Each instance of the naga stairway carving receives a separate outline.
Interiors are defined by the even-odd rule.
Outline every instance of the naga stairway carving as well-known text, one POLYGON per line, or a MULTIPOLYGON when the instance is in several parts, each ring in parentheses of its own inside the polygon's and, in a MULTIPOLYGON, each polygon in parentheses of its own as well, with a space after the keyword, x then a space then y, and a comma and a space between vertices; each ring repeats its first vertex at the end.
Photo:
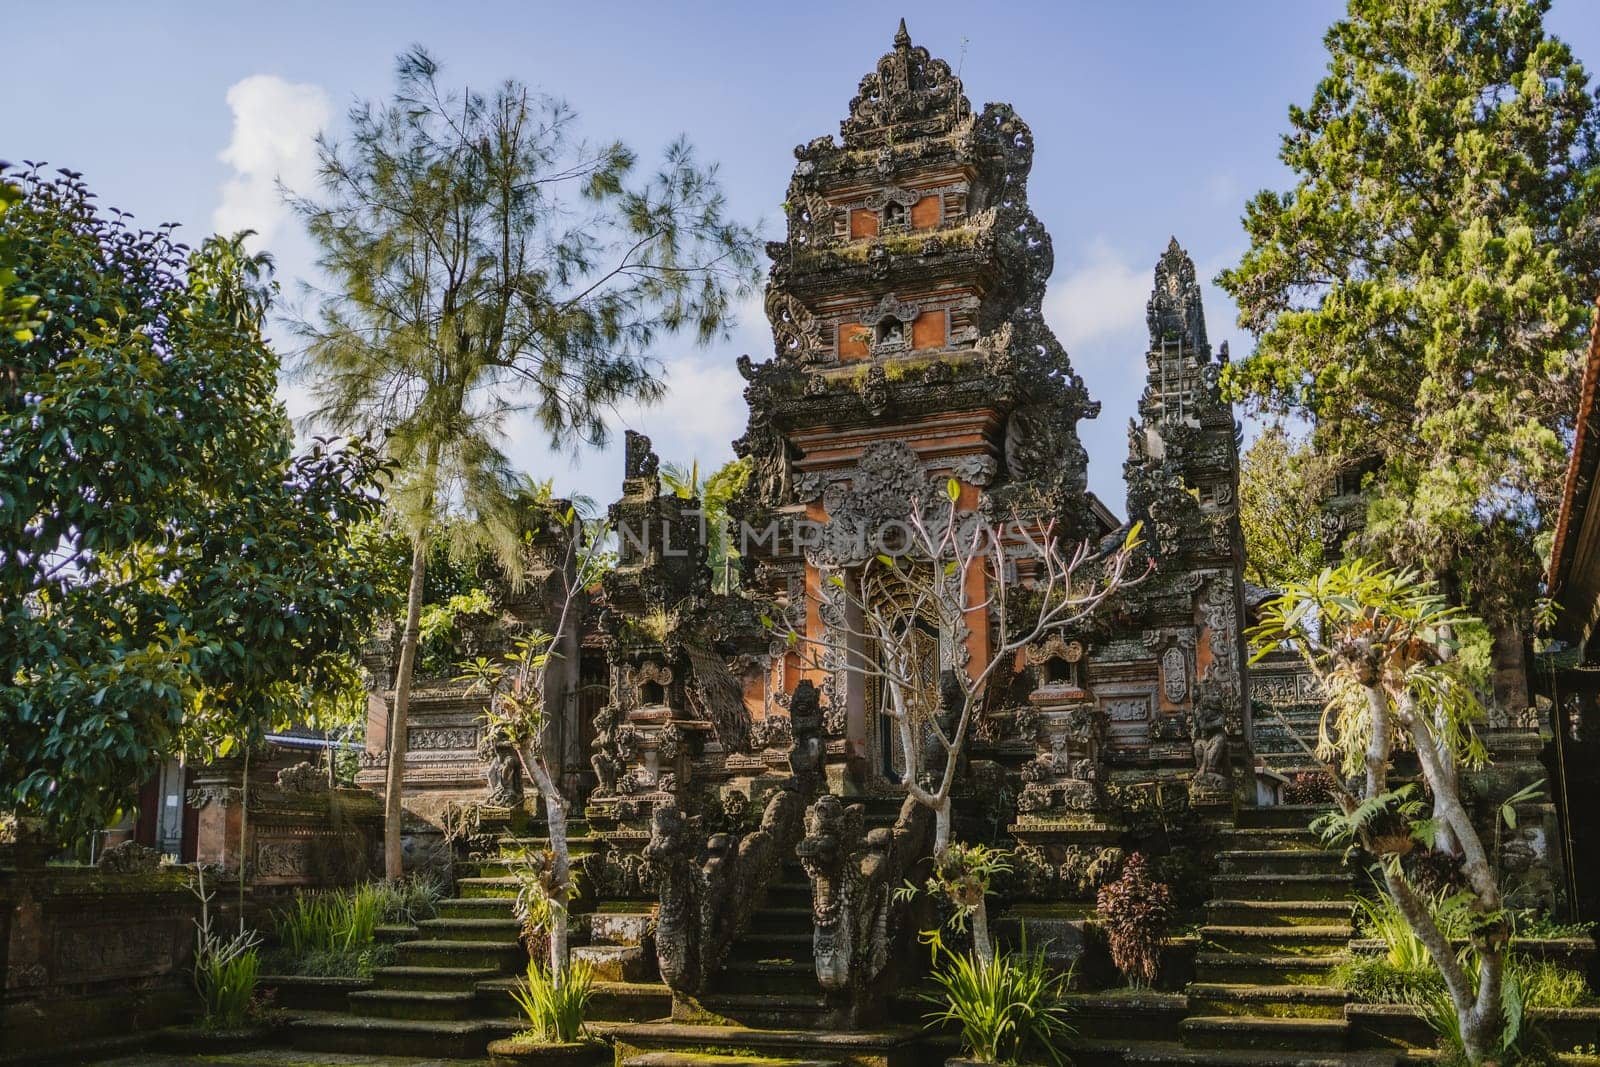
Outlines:
POLYGON ((805 836, 795 851, 813 887, 813 952, 818 979, 833 1006, 834 1021, 840 1026, 859 1026, 875 1014, 877 983, 897 954, 905 905, 894 893, 928 857, 933 837, 932 811, 907 797, 893 826, 867 829, 863 806, 846 806, 841 798, 830 794, 821 797, 805 812, 805 836))
POLYGON ((794 853, 805 825, 806 804, 822 782, 821 724, 816 688, 804 681, 792 696, 790 723, 793 739, 789 760, 792 777, 770 795, 757 829, 741 837, 726 832, 703 836, 697 819, 685 814, 673 800, 657 804, 652 814, 651 837, 643 852, 656 876, 660 903, 656 935, 657 960, 662 979, 674 993, 675 1008, 689 1007, 721 969, 735 940, 746 930, 758 901, 783 862, 794 853))

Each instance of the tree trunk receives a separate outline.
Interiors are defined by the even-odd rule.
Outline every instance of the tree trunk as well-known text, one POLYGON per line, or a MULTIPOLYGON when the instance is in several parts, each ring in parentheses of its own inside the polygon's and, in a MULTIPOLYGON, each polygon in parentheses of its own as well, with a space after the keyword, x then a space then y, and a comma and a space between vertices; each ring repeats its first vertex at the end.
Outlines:
POLYGON ((952 813, 952 805, 950 795, 945 795, 937 800, 936 804, 932 805, 935 816, 935 838, 932 852, 936 856, 943 852, 950 842, 952 813))
POLYGON ((398 879, 404 874, 401 833, 403 817, 402 794, 407 738, 409 700, 419 639, 420 615, 424 593, 428 532, 425 527, 418 532, 414 541, 406 619, 395 683, 394 705, 390 721, 385 799, 385 821, 384 850, 386 879, 398 879))
POLYGON ((972 916, 972 934, 974 953, 982 969, 986 971, 995 963, 995 950, 989 930, 986 899, 978 901, 972 916))
POLYGON ((553 984, 559 988, 565 973, 568 957, 567 910, 571 883, 567 820, 568 805, 543 759, 537 755, 523 761, 539 790, 546 812, 546 819, 553 859, 553 883, 557 899, 550 899, 551 927, 549 931, 549 966, 553 984))

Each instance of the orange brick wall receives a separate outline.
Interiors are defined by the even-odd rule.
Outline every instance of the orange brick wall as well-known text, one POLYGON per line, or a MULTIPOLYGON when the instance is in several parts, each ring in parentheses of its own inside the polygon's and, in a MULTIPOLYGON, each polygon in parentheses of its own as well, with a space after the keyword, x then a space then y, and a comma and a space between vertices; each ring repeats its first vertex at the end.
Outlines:
POLYGON ((912 328, 912 349, 928 349, 943 348, 946 343, 946 316, 943 310, 922 313, 915 319, 912 328))
POLYGON ((852 239, 874 236, 879 232, 879 219, 877 213, 866 209, 855 209, 850 212, 850 235, 852 239))
POLYGON ((869 356, 869 349, 865 338, 869 331, 863 323, 844 323, 839 326, 837 330, 839 359, 859 359, 869 356))
POLYGON ((912 206, 910 214, 910 224, 913 229, 919 230, 937 227, 941 223, 943 213, 941 197, 935 195, 921 198, 912 206))

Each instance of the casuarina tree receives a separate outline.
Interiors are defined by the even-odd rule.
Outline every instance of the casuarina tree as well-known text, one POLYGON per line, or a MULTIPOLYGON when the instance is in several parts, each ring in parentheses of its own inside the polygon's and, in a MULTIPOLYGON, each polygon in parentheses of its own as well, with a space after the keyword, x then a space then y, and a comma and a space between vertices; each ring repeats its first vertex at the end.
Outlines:
POLYGON ((515 498, 523 483, 512 472, 504 451, 507 420, 527 419, 561 449, 605 441, 607 413, 622 399, 654 400, 663 390, 654 347, 665 335, 686 332, 703 343, 725 331, 734 299, 754 282, 757 244, 751 231, 728 220, 715 168, 701 166, 686 141, 674 142, 652 174, 639 175, 635 153, 618 141, 590 144, 580 139, 573 110, 512 80, 490 91, 443 89, 436 60, 419 47, 400 56, 394 97, 353 107, 344 140, 319 139, 320 190, 291 200, 319 248, 318 265, 331 284, 299 326, 304 348, 300 368, 315 400, 314 424, 378 441, 395 469, 389 492, 412 540, 412 566, 388 733, 385 862, 390 877, 401 874, 400 824, 407 723, 429 546, 447 517, 464 518, 514 579, 520 561, 515 498))
POLYGON ((1252 356, 1227 370, 1230 389, 1271 411, 1298 414, 1313 423, 1315 446, 1366 499, 1349 548, 1400 563, 1419 562, 1452 601, 1469 606, 1494 632, 1502 703, 1520 704, 1515 685, 1538 566, 1539 536, 1553 517, 1576 400, 1576 368, 1591 302, 1600 287, 1600 177, 1595 146, 1600 117, 1583 68, 1566 44, 1545 32, 1546 0, 1351 0, 1347 15, 1327 32, 1328 70, 1305 106, 1292 107, 1279 156, 1297 179, 1291 191, 1258 193, 1243 216, 1251 246, 1238 264, 1218 277, 1257 342, 1252 356))

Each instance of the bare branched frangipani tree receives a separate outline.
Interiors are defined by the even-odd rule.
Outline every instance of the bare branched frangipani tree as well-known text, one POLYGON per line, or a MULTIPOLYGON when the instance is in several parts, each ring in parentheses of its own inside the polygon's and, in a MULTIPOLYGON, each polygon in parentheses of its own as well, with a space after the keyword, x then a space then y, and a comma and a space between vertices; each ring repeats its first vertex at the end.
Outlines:
POLYGON ((1136 523, 1117 547, 1102 552, 1085 541, 1069 549, 1061 544, 1054 521, 1032 522, 1017 515, 998 528, 959 508, 960 486, 951 480, 943 505, 926 508, 913 498, 907 518, 895 524, 897 537, 904 531, 905 551, 896 555, 878 554, 855 566, 823 567, 822 579, 845 606, 822 632, 804 632, 789 618, 774 623, 808 669, 848 672, 873 681, 882 697, 869 713, 887 717, 897 739, 900 765, 894 769, 906 793, 935 814, 935 853, 942 853, 950 842, 951 798, 964 748, 992 680, 1030 644, 1085 621, 1114 593, 1141 580, 1147 572, 1131 576, 1141 528, 1136 523), (927 648, 936 639, 941 670, 929 676, 927 648))
POLYGON ((492 738, 515 752, 525 778, 535 784, 544 807, 550 849, 534 857, 531 883, 538 899, 525 901, 519 893, 518 908, 523 921, 541 927, 548 937, 548 966, 553 986, 560 986, 568 960, 568 905, 577 888, 572 874, 567 829, 569 802, 561 791, 546 748, 552 733, 547 729, 549 700, 559 695, 546 692, 549 671, 570 628, 576 624, 579 597, 599 576, 606 530, 583 522, 571 506, 553 520, 562 526, 564 549, 559 571, 561 587, 553 632, 531 631, 517 638, 511 650, 498 658, 480 657, 464 664, 458 680, 472 683, 469 692, 487 695, 486 724, 492 738))

